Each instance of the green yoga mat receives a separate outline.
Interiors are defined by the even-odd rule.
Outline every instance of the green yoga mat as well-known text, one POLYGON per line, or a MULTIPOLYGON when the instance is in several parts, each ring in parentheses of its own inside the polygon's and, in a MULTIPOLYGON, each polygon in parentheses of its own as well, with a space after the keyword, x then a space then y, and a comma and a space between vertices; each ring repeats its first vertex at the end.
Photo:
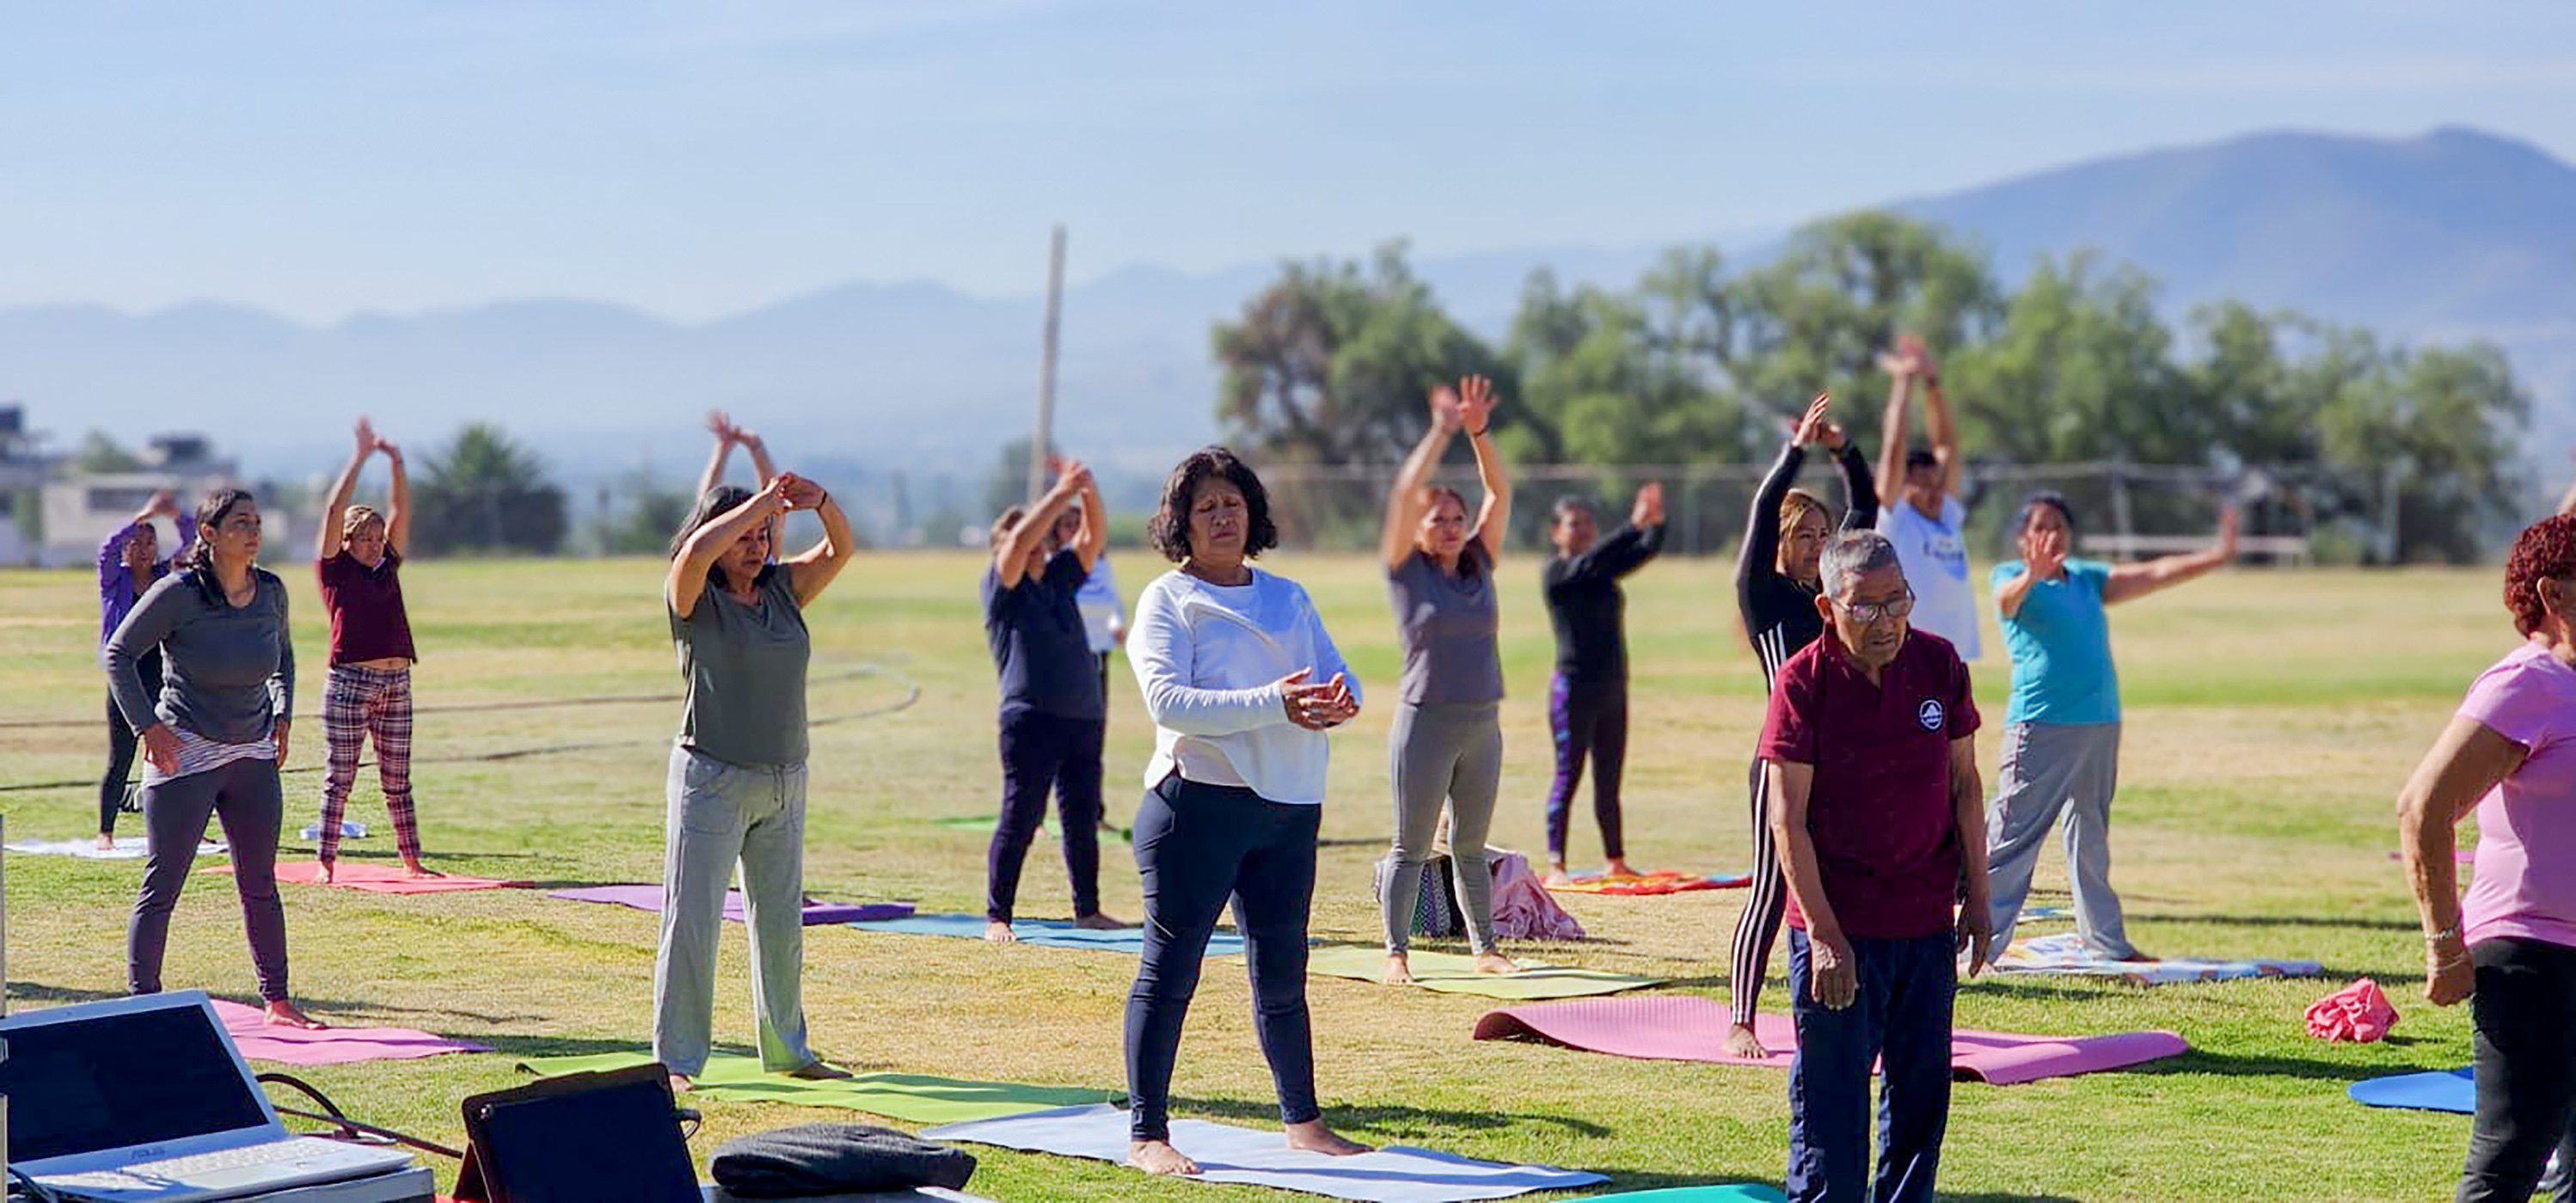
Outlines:
MULTIPOLYGON (((1409 954, 1409 966, 1419 988, 1448 993, 1461 993, 1508 1000, 1545 1000, 1607 994, 1662 984, 1666 979, 1556 966, 1527 966, 1515 975, 1477 974, 1470 956, 1414 950, 1409 954)), ((1309 954, 1309 973, 1375 982, 1383 980, 1384 950, 1370 947, 1346 946, 1314 949, 1309 954)))
MULTIPOLYGON (((847 1080, 809 1081, 761 1071, 756 1057, 718 1054, 710 1058, 692 1094, 718 1101, 774 1102, 844 1109, 926 1125, 1006 1117, 1044 1110, 1123 1100, 1122 1091, 967 1081, 912 1074, 868 1073, 847 1080)), ((518 1067, 542 1076, 611 1070, 652 1063, 648 1052, 523 1059, 518 1067)))

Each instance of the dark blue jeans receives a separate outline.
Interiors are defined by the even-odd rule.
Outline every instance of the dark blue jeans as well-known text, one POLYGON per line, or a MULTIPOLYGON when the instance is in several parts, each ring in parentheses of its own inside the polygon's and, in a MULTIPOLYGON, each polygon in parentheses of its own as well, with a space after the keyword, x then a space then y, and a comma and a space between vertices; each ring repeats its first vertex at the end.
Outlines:
POLYGON ((1838 1203, 1907 1203, 1931 1200, 1951 1091, 1952 1004, 1957 984, 1953 936, 1946 934, 1899 940, 1852 939, 1859 980, 1855 1001, 1838 1012, 1811 1000, 1811 947, 1806 931, 1793 929, 1790 936, 1790 988, 1799 1045, 1790 1080, 1790 1131, 1786 1189, 1790 1200, 1838 1203), (1880 1062, 1884 1079, 1878 1114, 1880 1155, 1874 1184, 1868 1176, 1870 1081, 1873 1061, 1880 1062))
POLYGON ((1012 920, 1026 853, 1044 818, 1050 789, 1057 800, 1061 843, 1077 918, 1099 911, 1097 829, 1102 813, 1102 763, 1105 720, 1072 718, 1023 710, 1003 716, 998 733, 1003 774, 1001 810, 988 851, 987 919, 1007 922, 1012 920))
POLYGON ((1167 1140, 1169 1085, 1186 1014, 1199 979, 1204 950, 1229 896, 1246 946, 1257 1037, 1273 1075, 1284 1123, 1318 1120, 1306 985, 1309 910, 1315 879, 1320 806, 1271 803, 1248 789, 1188 783, 1174 774, 1145 795, 1134 827, 1134 852, 1141 874, 1145 915, 1140 967, 1127 1004, 1125 1042, 1132 1137, 1139 1140, 1167 1140))
MULTIPOLYGON (((2472 999, 2475 1064, 2476 1108, 2467 1161, 2455 1198, 2460 1203, 2532 1199, 2552 1150, 2576 1160, 2576 948, 2531 939, 2490 937, 2473 946, 2475 985, 2472 999)), ((2550 1196, 2559 1203, 2576 1200, 2576 1185, 2562 1180, 2550 1196)))

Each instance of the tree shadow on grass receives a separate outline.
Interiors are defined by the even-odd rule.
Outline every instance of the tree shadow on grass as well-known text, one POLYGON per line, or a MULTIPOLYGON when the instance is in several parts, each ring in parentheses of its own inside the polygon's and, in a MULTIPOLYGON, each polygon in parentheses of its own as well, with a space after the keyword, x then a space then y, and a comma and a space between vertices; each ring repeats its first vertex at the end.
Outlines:
MULTIPOLYGON (((442 1019, 494 1026, 542 1021, 546 1016, 521 1014, 493 1014, 453 1007, 415 1007, 398 1005, 379 1000, 359 1000, 321 997, 298 994, 296 1004, 330 1026, 358 1026, 364 1022, 363 1013, 420 1018, 422 1023, 442 1019)), ((248 1005, 258 1005, 256 1000, 236 1000, 248 1005)), ((482 1040, 481 1035, 458 1037, 482 1040)))
MULTIPOLYGON (((650 1054, 650 1042, 633 1039, 618 1039, 529 1034, 477 1034, 472 1038, 497 1052, 518 1059, 547 1058, 622 1053, 650 1054)), ((755 1051, 745 1046, 720 1045, 713 1048, 715 1053, 757 1055, 755 1051)))
POLYGON ((2449 1072, 2457 1066, 2362 1064, 2269 1054, 2250 1055, 2223 1053, 2195 1048, 2182 1054, 2123 1068, 2122 1073, 2148 1075, 2206 1074, 2285 1078, 2350 1083, 2367 1079, 2424 1072, 2449 1072))
POLYGON ((54 986, 28 981, 11 981, 6 984, 6 999, 48 1005, 64 1005, 125 997, 127 992, 119 990, 96 990, 54 986))

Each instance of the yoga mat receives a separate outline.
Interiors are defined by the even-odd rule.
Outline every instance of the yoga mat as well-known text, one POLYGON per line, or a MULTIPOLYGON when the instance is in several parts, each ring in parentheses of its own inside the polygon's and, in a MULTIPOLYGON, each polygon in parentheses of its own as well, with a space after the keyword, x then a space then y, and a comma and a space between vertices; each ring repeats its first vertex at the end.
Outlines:
MULTIPOLYGON (((1116 952, 1141 956, 1143 929, 1092 930, 1074 927, 1069 921, 1045 919, 1015 919, 1012 930, 1022 943, 1040 947, 1116 952)), ((903 918, 852 922, 846 925, 863 931, 982 939, 986 920, 980 916, 961 914, 918 914, 903 918)), ((1245 946, 1238 932, 1220 929, 1212 934, 1204 955, 1210 957, 1242 955, 1245 946)))
POLYGON ((246 1058, 302 1066, 316 1066, 380 1060, 407 1060, 458 1052, 491 1052, 487 1046, 440 1037, 432 1033, 402 1028, 356 1028, 336 1027, 312 1030, 268 1024, 261 1009, 224 1000, 211 1003, 234 1043, 246 1058))
MULTIPOLYGON (((1290 1150, 1278 1130, 1260 1131, 1187 1118, 1171 1121, 1171 1144, 1201 1167, 1200 1181, 1264 1186, 1376 1203, 1426 1203, 1503 1198, 1532 1191, 1572 1189, 1607 1181, 1603 1174, 1483 1161, 1398 1145, 1344 1158, 1290 1150)), ((922 1131, 923 1139, 984 1144, 1123 1164, 1129 1144, 1128 1113, 1109 1104, 1039 1112, 1005 1119, 947 1125, 922 1131)))
POLYGON ((1586 1197, 1585 1203, 1786 1203, 1786 1196, 1781 1190, 1760 1184, 1727 1184, 1678 1187, 1586 1197))
MULTIPOLYGON (((920 1187, 902 1190, 844 1193, 795 1197, 795 1203, 997 1203, 988 1197, 937 1187, 920 1187)), ((718 1184, 702 1185, 703 1203, 774 1203, 766 1197, 735 1195, 718 1184)))
POLYGON ((1578 893, 1609 896, 1659 896, 1682 892, 1747 887, 1752 880, 1749 874, 1724 875, 1712 877, 1673 871, 1659 871, 1641 875, 1611 876, 1604 874, 1577 874, 1567 883, 1546 886, 1551 892, 1578 893))
POLYGON ((2070 932, 2016 941, 2013 947, 1994 962, 1994 968, 2000 972, 2071 975, 2114 978, 2140 985, 2150 985, 2263 977, 2313 977, 2322 975, 2322 966, 2315 961, 2280 959, 2220 961, 2189 959, 2142 961, 2116 961, 2103 958, 2085 948, 2079 935, 2070 932))
MULTIPOLYGON (((619 905, 656 914, 660 913, 664 887, 652 884, 620 884, 561 889, 548 892, 550 898, 619 905)), ((808 900, 803 906, 802 919, 804 926, 907 917, 913 913, 912 905, 901 903, 833 903, 808 900)), ((746 922, 747 911, 744 897, 739 890, 727 890, 722 918, 737 923, 746 922)))
POLYGON ((2475 1114, 2475 1097, 2472 1067, 2451 1071, 2422 1072, 2369 1079, 2351 1083, 2347 1094, 2355 1101, 2371 1107, 2418 1109, 2475 1114))
POLYGON ((2019 916, 2018 923, 2025 924, 2044 922, 2054 922, 2073 921, 2075 917, 2072 907, 2052 906, 2024 907, 2019 916))
MULTIPOLYGON (((1667 979, 1557 966, 1525 965, 1520 972, 1508 975, 1475 973, 1471 956, 1416 950, 1409 953, 1409 966, 1418 988, 1447 993, 1459 993, 1514 1000, 1554 999, 1606 994, 1663 984, 1667 979)), ((1314 949, 1310 954, 1308 973, 1373 982, 1383 981, 1384 951, 1376 947, 1345 946, 1314 949)))
MULTIPOLYGON (((1755 1032, 1771 1056, 1757 1060, 1726 1054, 1721 1044, 1730 1021, 1727 1008, 1712 999, 1692 994, 1624 999, 1600 999, 1497 1009, 1478 1019, 1473 1039, 1531 1039, 1623 1057, 1789 1068, 1796 1046, 1795 1023, 1786 1015, 1756 1015, 1755 1032)), ((2186 1052, 2189 1045, 2173 1032, 2147 1031, 2072 1038, 1954 1029, 1952 1055, 1954 1078, 2004 1085, 2126 1067, 2186 1052)))
MULTIPOLYGON (((710 1057, 691 1094, 721 1101, 772 1102, 850 1110, 914 1123, 929 1124, 988 1119, 1120 1099, 1121 1091, 970 1081, 902 1073, 869 1073, 838 1081, 809 1081, 761 1071, 757 1057, 716 1053, 710 1057)), ((648 1051, 524 1059, 517 1066, 542 1076, 609 1070, 653 1063, 648 1051)))
MULTIPOLYGON (((362 824, 352 820, 343 820, 340 825, 342 839, 354 839, 367 837, 369 833, 367 828, 362 824)), ((301 838, 307 840, 316 840, 320 838, 322 830, 318 823, 305 825, 299 832, 301 838)))
MULTIPOLYGON (((343 861, 336 865, 332 886, 379 894, 404 895, 523 887, 531 883, 455 875, 415 879, 398 867, 343 861)), ((314 861, 278 862, 274 868, 279 882, 318 884, 320 865, 314 861)), ((230 875, 234 871, 230 863, 198 870, 202 873, 230 875)))
MULTIPOLYGON (((93 839, 11 841, 4 846, 7 852, 38 855, 61 855, 90 860, 140 860, 148 856, 148 844, 145 836, 116 837, 112 849, 103 851, 96 848, 93 839)), ((219 842, 203 842, 198 847, 198 855, 222 855, 226 850, 226 845, 219 842)))

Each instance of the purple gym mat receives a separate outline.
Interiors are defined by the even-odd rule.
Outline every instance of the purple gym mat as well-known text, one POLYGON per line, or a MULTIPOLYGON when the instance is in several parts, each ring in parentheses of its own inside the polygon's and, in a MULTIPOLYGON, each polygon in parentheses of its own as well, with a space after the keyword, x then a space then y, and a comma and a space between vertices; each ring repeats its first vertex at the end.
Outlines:
MULTIPOLYGON (((1726 1008, 1711 998, 1688 995, 1649 995, 1511 1006, 1486 1013, 1475 1025, 1474 1039, 1529 1039, 1624 1057, 1788 1068, 1795 1049, 1794 1025, 1787 1016, 1757 1015, 1754 1032, 1772 1054, 1761 1061, 1726 1054, 1721 1044, 1730 1021, 1726 1008)), ((2189 1045, 2176 1033, 2149 1030, 2084 1038, 1953 1030, 1954 1077, 2000 1085, 2127 1067, 2185 1052, 2189 1045)))
MULTIPOLYGON (((664 890, 657 884, 621 884, 572 888, 549 891, 548 897, 578 901, 615 904, 659 914, 664 890)), ((803 909, 804 926, 902 918, 915 913, 911 903, 835 903, 807 901, 803 909)), ((728 890, 722 917, 736 923, 745 921, 745 903, 740 890, 728 890)))

